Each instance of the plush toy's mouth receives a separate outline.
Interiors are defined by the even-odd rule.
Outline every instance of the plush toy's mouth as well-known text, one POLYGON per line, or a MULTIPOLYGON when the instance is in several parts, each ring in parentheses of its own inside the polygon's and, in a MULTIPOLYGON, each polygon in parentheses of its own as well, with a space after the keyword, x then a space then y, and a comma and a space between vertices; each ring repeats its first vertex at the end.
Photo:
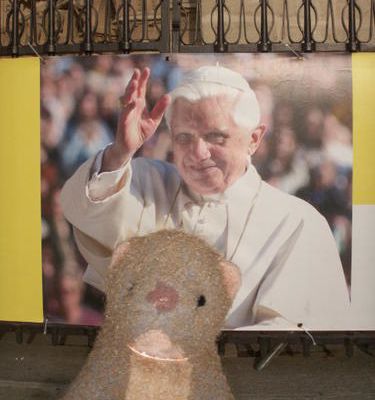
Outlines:
POLYGON ((187 357, 171 358, 162 357, 149 354, 143 351, 144 352, 140 352, 131 346, 129 345, 128 344, 128 348, 133 352, 139 356, 150 359, 160 361, 171 361, 175 362, 180 361, 187 361, 188 359, 187 357))
POLYGON ((185 361, 188 359, 181 347, 172 343, 168 335, 159 330, 151 330, 140 335, 130 344, 128 346, 130 350, 139 356, 155 360, 164 361, 185 361))

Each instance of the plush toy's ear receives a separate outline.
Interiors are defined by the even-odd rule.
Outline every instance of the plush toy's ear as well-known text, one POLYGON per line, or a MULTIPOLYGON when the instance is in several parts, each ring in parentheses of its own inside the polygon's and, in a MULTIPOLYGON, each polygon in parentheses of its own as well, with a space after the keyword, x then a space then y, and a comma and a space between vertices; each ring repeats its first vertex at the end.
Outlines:
POLYGON ((231 300, 233 300, 235 296, 241 285, 241 273, 238 267, 228 261, 224 260, 220 262, 220 266, 222 273, 224 286, 225 286, 227 293, 231 300))
POLYGON ((125 261, 126 255, 128 253, 130 246, 130 242, 123 242, 117 246, 113 252, 111 262, 108 267, 108 273, 106 277, 105 284, 105 292, 108 296, 112 291, 113 287, 115 283, 118 279, 121 274, 127 273, 127 268, 121 268, 125 261))

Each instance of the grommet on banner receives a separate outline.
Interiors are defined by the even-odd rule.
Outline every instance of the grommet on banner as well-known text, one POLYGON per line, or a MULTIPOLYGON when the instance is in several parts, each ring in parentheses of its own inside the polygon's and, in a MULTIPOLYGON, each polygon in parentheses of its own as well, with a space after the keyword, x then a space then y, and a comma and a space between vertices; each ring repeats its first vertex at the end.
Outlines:
POLYGON ((45 63, 45 59, 41 56, 30 42, 29 40, 27 43, 27 44, 35 54, 40 59, 42 63, 45 63))
POLYGON ((298 60, 304 60, 304 59, 303 55, 302 55, 293 49, 288 43, 284 43, 285 47, 286 47, 295 55, 298 60))

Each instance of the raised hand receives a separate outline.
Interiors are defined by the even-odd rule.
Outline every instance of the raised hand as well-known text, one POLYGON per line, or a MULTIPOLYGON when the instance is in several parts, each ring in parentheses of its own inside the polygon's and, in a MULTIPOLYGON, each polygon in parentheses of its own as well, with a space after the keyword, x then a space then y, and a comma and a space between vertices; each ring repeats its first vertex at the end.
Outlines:
POLYGON ((145 68, 142 72, 139 69, 135 69, 134 73, 128 84, 124 94, 121 99, 121 103, 123 108, 119 118, 115 141, 105 152, 103 160, 102 171, 108 171, 117 169, 125 162, 130 159, 135 152, 141 147, 143 143, 151 137, 155 132, 162 119, 164 113, 170 102, 170 97, 166 94, 158 100, 153 109, 149 112, 146 107, 146 100, 145 100, 147 84, 150 74, 149 68, 145 68))

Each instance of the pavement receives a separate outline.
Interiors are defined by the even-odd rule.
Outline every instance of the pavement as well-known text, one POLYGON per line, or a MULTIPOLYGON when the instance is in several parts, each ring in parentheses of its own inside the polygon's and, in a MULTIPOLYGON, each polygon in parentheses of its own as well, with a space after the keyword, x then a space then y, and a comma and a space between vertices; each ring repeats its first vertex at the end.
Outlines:
MULTIPOLYGON (((355 347, 353 357, 347 357, 343 345, 314 346, 309 357, 304 357, 300 348, 289 348, 276 357, 260 372, 254 368, 254 357, 238 357, 237 348, 232 344, 227 344, 225 354, 222 358, 223 368, 236 399, 241 400, 302 400, 375 400, 375 359, 373 349, 367 353, 355 347)), ((0 340, 0 400, 36 400, 59 399, 67 387, 82 367, 90 351, 86 336, 68 336, 64 345, 52 345, 50 335, 37 334, 32 343, 17 344, 14 332, 7 332, 0 340)))

